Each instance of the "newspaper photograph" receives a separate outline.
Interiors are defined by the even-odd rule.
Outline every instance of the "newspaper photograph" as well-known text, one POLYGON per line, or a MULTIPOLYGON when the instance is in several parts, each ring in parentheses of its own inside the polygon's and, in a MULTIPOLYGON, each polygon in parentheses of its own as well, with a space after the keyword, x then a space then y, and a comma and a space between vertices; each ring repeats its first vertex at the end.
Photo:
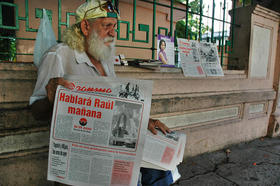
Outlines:
POLYGON ((112 185, 137 185, 137 183, 143 151, 145 137, 150 113, 152 89, 152 82, 144 80, 131 80, 103 77, 97 77, 92 80, 85 77, 72 76, 65 78, 71 82, 73 86, 72 90, 59 86, 57 89, 52 118, 49 150, 48 173, 48 180, 55 181, 71 185, 97 185, 101 186, 112 185))
POLYGON ((220 64, 218 52, 216 44, 207 42, 201 42, 179 38, 177 38, 178 43, 178 47, 180 55, 181 65, 185 76, 194 77, 217 76, 224 76, 224 74, 222 68, 220 64))
POLYGON ((141 167, 151 168, 165 170, 174 170, 178 164, 182 162, 186 141, 186 136, 184 133, 173 131, 169 133, 164 134, 160 131, 157 132, 157 135, 152 134, 149 130, 147 133, 144 149, 143 160, 141 164, 141 167), (156 151, 153 149, 157 149, 156 151))

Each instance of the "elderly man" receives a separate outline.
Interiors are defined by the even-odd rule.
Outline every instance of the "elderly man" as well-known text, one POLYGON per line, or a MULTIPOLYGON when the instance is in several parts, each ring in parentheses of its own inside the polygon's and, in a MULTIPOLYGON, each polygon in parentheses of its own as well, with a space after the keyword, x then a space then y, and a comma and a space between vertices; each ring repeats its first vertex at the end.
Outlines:
MULTIPOLYGON (((63 78, 66 75, 79 75, 92 76, 92 78, 99 76, 104 76, 115 77, 113 62, 115 51, 115 29, 119 15, 117 10, 109 1, 91 0, 81 5, 76 11, 76 23, 67 29, 66 30, 63 35, 63 42, 54 46, 41 58, 41 62, 38 71, 38 77, 33 94, 30 98, 30 102, 33 115, 37 119, 50 119, 52 111, 56 89, 58 85, 62 85, 67 88, 71 88, 71 83, 63 78)), ((170 185, 172 182, 172 177, 169 171, 162 171, 142 168, 142 185, 170 185)), ((148 129, 150 130, 155 134, 157 133, 155 128, 159 128, 165 133, 170 131, 164 124, 157 120, 149 119, 148 129)))

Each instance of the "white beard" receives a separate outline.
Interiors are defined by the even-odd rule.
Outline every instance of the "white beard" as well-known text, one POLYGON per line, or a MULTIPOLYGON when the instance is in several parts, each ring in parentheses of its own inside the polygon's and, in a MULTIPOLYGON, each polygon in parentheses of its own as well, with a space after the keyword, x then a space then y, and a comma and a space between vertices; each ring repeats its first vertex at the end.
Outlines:
POLYGON ((88 42, 87 40, 88 46, 88 53, 97 60, 103 63, 112 63, 115 55, 115 41, 113 37, 107 37, 102 40, 97 33, 93 30, 90 36, 88 42), (111 41, 110 45, 108 46, 107 46, 103 43, 110 41, 111 41))

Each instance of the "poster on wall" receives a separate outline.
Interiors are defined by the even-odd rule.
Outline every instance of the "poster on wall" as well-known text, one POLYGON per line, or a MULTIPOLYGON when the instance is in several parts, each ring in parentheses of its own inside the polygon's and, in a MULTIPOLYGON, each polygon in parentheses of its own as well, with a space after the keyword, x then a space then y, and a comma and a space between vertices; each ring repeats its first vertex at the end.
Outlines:
POLYGON ((174 37, 170 37, 162 35, 158 35, 157 46, 157 59, 163 63, 163 65, 161 66, 173 67, 175 66, 174 57, 174 37))
POLYGON ((211 43, 207 42, 201 42, 179 38, 177 39, 178 43, 178 47, 180 55, 181 65, 185 76, 194 77, 217 76, 224 76, 224 74, 220 64, 219 57, 216 44, 211 43))

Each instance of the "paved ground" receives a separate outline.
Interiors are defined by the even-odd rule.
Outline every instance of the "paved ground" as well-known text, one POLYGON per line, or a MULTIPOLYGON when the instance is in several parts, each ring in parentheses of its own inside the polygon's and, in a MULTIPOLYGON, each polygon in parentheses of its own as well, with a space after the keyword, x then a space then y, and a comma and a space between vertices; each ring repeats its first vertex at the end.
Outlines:
POLYGON ((268 186, 275 185, 280 186, 280 136, 275 138, 265 138, 257 139, 253 141, 232 146, 226 149, 189 158, 178 167, 180 173, 182 177, 180 179, 174 186, 199 186, 234 185, 241 185, 239 186, 248 185, 253 186, 257 185, 262 186, 268 186))

